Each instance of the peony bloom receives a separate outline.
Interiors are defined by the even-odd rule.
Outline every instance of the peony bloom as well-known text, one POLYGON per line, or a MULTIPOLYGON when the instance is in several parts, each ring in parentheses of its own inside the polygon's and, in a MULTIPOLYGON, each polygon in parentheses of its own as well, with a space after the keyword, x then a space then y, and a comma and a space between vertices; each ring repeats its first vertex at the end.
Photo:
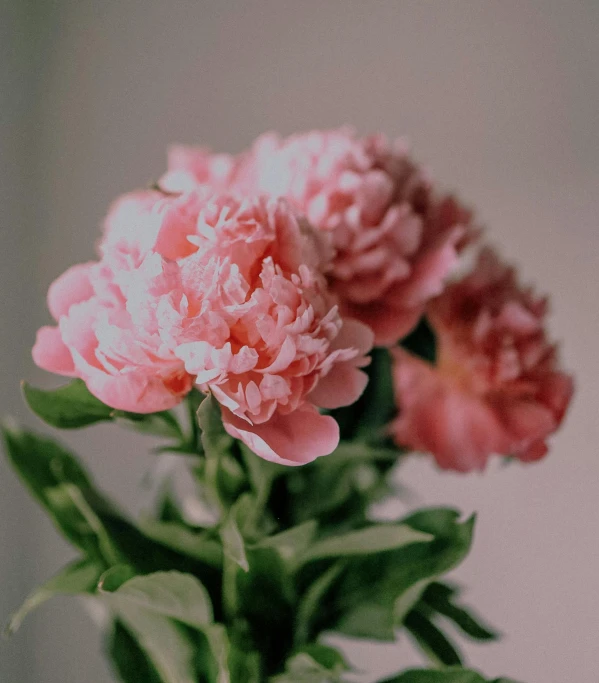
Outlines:
POLYGON ((46 326, 39 329, 32 356, 38 366, 54 373, 83 379, 91 393, 113 408, 140 413, 155 412, 171 408, 180 402, 193 386, 192 377, 185 370, 184 365, 163 342, 157 330, 137 323, 135 312, 130 310, 124 291, 117 284, 112 269, 106 264, 101 262, 76 265, 68 270, 51 285, 48 295, 48 306, 57 323, 54 327, 46 326))
POLYGON ((376 345, 392 345, 412 329, 422 314, 426 302, 441 292, 446 277, 456 262, 458 250, 475 232, 471 225, 471 215, 452 197, 436 197, 424 172, 414 164, 401 141, 390 143, 382 134, 359 139, 348 129, 325 132, 313 132, 282 139, 271 133, 258 139, 250 153, 240 158, 233 182, 238 186, 285 197, 303 212, 312 224, 330 234, 337 254, 328 275, 331 288, 336 293, 343 313, 368 324, 374 331, 376 345))
POLYGON ((512 456, 524 461, 535 461, 547 453, 546 440, 560 425, 572 395, 573 380, 559 369, 556 348, 548 342, 543 325, 546 312, 546 300, 535 297, 530 290, 518 287, 514 270, 503 265, 489 249, 483 251, 473 272, 460 281, 450 285, 441 296, 431 302, 428 308, 428 316, 437 338, 437 363, 436 368, 401 349, 394 350, 394 382, 399 415, 390 428, 397 443, 415 450, 432 452, 441 468, 465 471, 483 468, 492 453, 512 456))
POLYGON ((113 407, 136 412, 152 412, 176 405, 195 383, 202 392, 211 392, 221 405, 224 428, 263 458, 287 464, 301 464, 334 451, 340 437, 335 419, 320 414, 317 408, 332 408, 353 403, 362 392, 368 378, 362 370, 372 343, 372 331, 357 321, 342 318, 322 276, 331 258, 330 246, 284 201, 213 194, 202 186, 191 192, 174 196, 154 191, 135 193, 119 200, 110 211, 100 245, 101 261, 72 268, 50 287, 49 306, 59 326, 40 330, 33 357, 42 368, 82 378, 97 397, 113 407))

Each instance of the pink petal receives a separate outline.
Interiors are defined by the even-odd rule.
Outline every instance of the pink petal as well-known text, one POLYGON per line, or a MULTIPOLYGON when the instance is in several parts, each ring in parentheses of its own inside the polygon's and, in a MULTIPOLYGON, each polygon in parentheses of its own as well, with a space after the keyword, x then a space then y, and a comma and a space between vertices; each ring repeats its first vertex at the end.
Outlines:
POLYGON ((332 409, 349 405, 356 401, 363 392, 368 382, 368 375, 356 367, 349 361, 334 365, 332 369, 326 376, 322 377, 316 387, 309 395, 309 400, 318 407, 326 409, 332 409))
POLYGON ((331 345, 331 349, 352 348, 357 350, 360 355, 366 354, 372 349, 374 341, 374 334, 370 327, 357 320, 350 318, 344 318, 342 326, 337 336, 333 341, 331 345))
POLYGON ((99 370, 92 368, 88 375, 84 379, 90 392, 106 404, 115 409, 145 414, 170 409, 182 401, 183 395, 179 393, 174 393, 168 389, 160 378, 153 377, 143 373, 132 372, 115 375, 110 375, 99 370))
POLYGON ((505 452, 507 441, 505 432, 492 410, 482 400, 461 390, 438 373, 433 367, 404 351, 397 349, 394 353, 394 380, 399 416, 393 424, 391 430, 399 444, 413 449, 432 453, 440 467, 464 472, 483 469, 490 454, 505 452))
POLYGON ((555 430, 556 426, 556 421, 550 410, 541 404, 531 401, 506 398, 502 405, 497 406, 497 412, 510 435, 516 442, 542 439, 555 430))
POLYGON ((419 306, 409 309, 394 309, 386 306, 384 302, 367 306, 356 306, 346 305, 345 312, 370 327, 374 334, 374 346, 392 346, 400 339, 407 335, 415 326, 422 315, 423 307, 419 306))
POLYGON ((227 432, 232 436, 241 440, 257 455, 269 461, 291 466, 306 464, 321 456, 329 454, 337 447, 339 440, 339 428, 337 423, 332 417, 320 415, 316 409, 309 405, 305 404, 286 416, 276 412, 269 421, 262 424, 251 426, 225 408, 222 408, 223 423, 227 432))
POLYGON ((50 312, 57 322, 61 316, 68 314, 71 305, 87 300, 93 296, 94 292, 90 280, 90 274, 91 268, 95 265, 92 261, 87 263, 78 264, 71 267, 55 280, 50 286, 47 297, 47 301, 50 312))
POLYGON ((44 326, 38 330, 35 344, 32 350, 33 361, 41 368, 48 371, 67 376, 76 376, 75 366, 70 351, 64 343, 58 327, 44 326))
POLYGON ((439 294, 443 288, 443 282, 457 262, 457 253, 454 245, 449 243, 441 248, 430 252, 414 263, 412 275, 405 283, 398 284, 392 291, 392 301, 403 308, 411 307, 425 302, 430 298, 439 294))

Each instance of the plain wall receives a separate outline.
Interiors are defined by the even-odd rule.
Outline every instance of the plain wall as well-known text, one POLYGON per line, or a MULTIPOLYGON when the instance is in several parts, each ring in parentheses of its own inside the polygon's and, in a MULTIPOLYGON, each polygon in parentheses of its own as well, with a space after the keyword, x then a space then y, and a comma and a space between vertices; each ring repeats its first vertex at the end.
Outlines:
MULTIPOLYGON (((479 514, 474 550, 455 576, 469 588, 464 597, 507 636, 497 644, 465 647, 471 663, 491 675, 508 674, 527 683, 597 683, 599 668, 599 552, 598 547, 599 339, 597 217, 599 206, 599 3, 595 0, 386 1, 380 0, 160 1, 79 0, 41 3, 16 0, 1 5, 0 30, 0 269, 0 409, 40 427, 25 411, 19 398, 18 381, 23 376, 50 387, 57 382, 34 368, 29 356, 35 329, 50 320, 43 303, 48 284, 73 262, 91 258, 101 218, 115 195, 153 180, 164 169, 166 145, 171 142, 205 143, 226 151, 238 151, 264 130, 292 131, 350 123, 364 133, 377 130, 410 136, 416 154, 446 187, 454 188, 476 209, 505 256, 522 267, 523 277, 552 294, 552 328, 563 343, 564 362, 577 376, 577 394, 565 427, 554 440, 551 455, 537 466, 491 467, 483 477, 440 474, 427 459, 413 458, 402 473, 420 503, 448 503, 479 514)), ((0 681, 8 683, 102 683, 112 680, 100 654, 100 635, 79 603, 61 598, 41 608, 10 643, 0 643, 0 681)), ((0 465, 0 617, 5 620, 31 587, 61 567, 72 554, 2 461, 0 465)), ((134 508, 143 497, 142 478, 149 463, 146 442, 111 428, 94 428, 65 439, 80 451, 103 487, 134 508)), ((360 644, 350 651, 376 673, 420 661, 406 643, 389 649, 360 644)))

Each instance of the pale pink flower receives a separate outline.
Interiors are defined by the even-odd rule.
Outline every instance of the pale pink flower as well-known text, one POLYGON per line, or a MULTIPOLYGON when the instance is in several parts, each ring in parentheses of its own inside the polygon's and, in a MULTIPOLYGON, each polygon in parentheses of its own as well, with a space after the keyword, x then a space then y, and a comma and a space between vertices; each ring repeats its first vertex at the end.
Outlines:
POLYGON ((204 392, 211 392, 221 405, 225 429, 267 460, 299 465, 334 450, 340 437, 335 419, 319 414, 317 407, 332 408, 351 403, 362 393, 368 377, 360 370, 373 343, 370 329, 358 322, 342 318, 322 275, 332 255, 327 243, 282 200, 244 199, 229 195, 209 195, 204 187, 192 192, 171 197, 158 192, 130 194, 111 209, 100 248, 103 260, 67 271, 50 289, 61 294, 56 303, 51 295, 49 303, 59 325, 41 330, 34 351, 35 362, 52 371, 82 377, 92 392, 108 405, 135 412, 154 412, 178 403, 195 383, 204 392), (75 277, 79 294, 68 295, 75 277))
POLYGON ((338 297, 343 313, 367 323, 374 331, 376 344, 392 345, 412 329, 421 315, 427 301, 441 292, 446 277, 456 262, 458 249, 474 235, 470 214, 452 197, 440 197, 435 194, 427 177, 411 159, 402 141, 389 142, 382 134, 359 139, 348 128, 330 131, 301 134, 282 139, 274 134, 264 135, 256 141, 250 153, 241 156, 232 182, 239 187, 285 197, 301 210, 316 227, 329 233, 337 254, 328 277, 332 288, 338 297))
POLYGON ((37 365, 49 371, 64 375, 83 378, 92 393, 113 408, 141 413, 158 411, 170 408, 179 403, 192 387, 192 378, 185 370, 182 362, 165 346, 156 330, 139 325, 127 309, 127 301, 121 289, 115 285, 110 272, 102 263, 87 263, 70 268, 51 285, 48 297, 49 308, 58 324, 54 327, 46 326, 39 330, 33 352, 33 357, 37 365))
POLYGON ((519 288, 514 270, 503 265, 491 250, 486 249, 480 255, 476 269, 461 280, 448 286, 444 293, 428 305, 428 317, 437 339, 437 362, 435 367, 401 349, 394 350, 394 382, 399 415, 390 428, 398 444, 420 451, 431 451, 442 468, 464 471, 484 468, 490 454, 510 455, 524 461, 537 460, 547 453, 546 440, 561 423, 572 394, 573 380, 559 369, 556 348, 548 342, 544 327, 547 301, 535 297, 531 290, 519 288))

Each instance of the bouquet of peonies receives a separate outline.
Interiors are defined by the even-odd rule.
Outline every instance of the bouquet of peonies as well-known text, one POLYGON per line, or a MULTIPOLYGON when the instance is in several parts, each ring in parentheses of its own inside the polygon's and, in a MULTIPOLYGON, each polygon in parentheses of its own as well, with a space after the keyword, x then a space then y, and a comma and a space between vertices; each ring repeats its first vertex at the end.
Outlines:
POLYGON ((51 426, 71 430, 107 420, 124 424, 159 438, 155 457, 182 462, 190 484, 184 492, 166 475, 156 496, 154 513, 133 522, 96 488, 76 457, 54 440, 8 425, 3 430, 7 454, 17 473, 81 556, 29 597, 8 626, 14 632, 29 611, 54 594, 86 594, 105 607, 109 625, 107 651, 123 683, 321 683, 356 680, 346 657, 326 640, 331 633, 392 642, 406 634, 423 651, 432 668, 399 672, 386 683, 482 683, 488 679, 462 665, 460 651, 443 629, 452 624, 469 637, 486 641, 496 636, 460 603, 458 589, 443 579, 469 552, 474 522, 447 508, 421 509, 395 521, 375 521, 372 504, 398 494, 396 470, 410 451, 430 453, 442 469, 482 470, 492 454, 530 463, 546 455, 548 438, 560 424, 572 395, 572 379, 559 369, 556 349, 545 333, 546 300, 519 285, 516 275, 482 240, 471 213, 452 196, 440 194, 401 141, 391 142, 381 135, 360 138, 347 129, 290 136, 264 135, 238 157, 185 146, 170 149, 167 170, 151 188, 124 195, 113 204, 106 218, 96 260, 71 267, 50 286, 47 304, 56 324, 40 328, 32 354, 39 367, 73 379, 51 392, 23 384, 25 399, 34 413, 51 426), (463 252, 475 254, 471 271, 457 275, 463 252))

